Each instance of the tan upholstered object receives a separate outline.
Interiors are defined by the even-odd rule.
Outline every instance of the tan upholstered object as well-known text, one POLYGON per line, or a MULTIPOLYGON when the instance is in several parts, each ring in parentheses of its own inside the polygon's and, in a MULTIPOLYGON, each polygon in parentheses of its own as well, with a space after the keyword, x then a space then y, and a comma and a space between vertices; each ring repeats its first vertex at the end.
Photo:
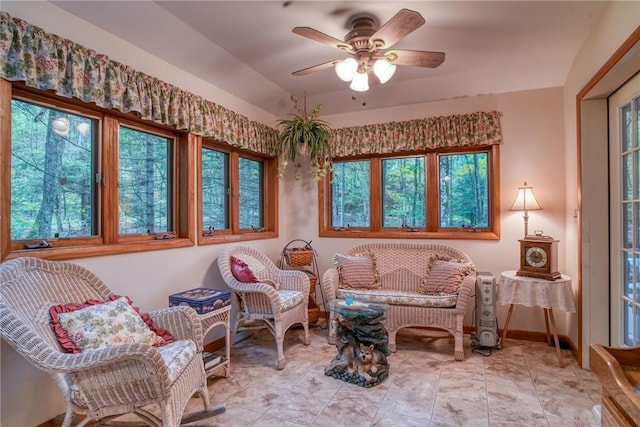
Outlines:
MULTIPOLYGON (((386 291, 398 291, 388 293, 394 297, 386 301, 389 305, 384 324, 389 334, 389 348, 394 352, 396 348, 396 334, 399 329, 407 327, 432 327, 442 329, 453 335, 455 346, 454 355, 456 360, 464 360, 463 337, 463 321, 470 298, 474 294, 475 282, 475 269, 471 268, 464 276, 458 290, 458 294, 453 307, 436 307, 424 301, 425 295, 418 292, 427 276, 430 266, 430 259, 435 256, 458 260, 473 267, 473 261, 463 252, 447 245, 412 242, 377 242, 359 245, 348 250, 345 255, 371 253, 375 258, 381 287, 373 290, 358 290, 359 293, 374 292, 377 298, 386 291)), ((327 302, 337 298, 341 288, 337 269, 331 267, 323 275, 321 283, 327 302)), ((330 320, 329 343, 335 343, 335 314, 331 311, 330 320)))

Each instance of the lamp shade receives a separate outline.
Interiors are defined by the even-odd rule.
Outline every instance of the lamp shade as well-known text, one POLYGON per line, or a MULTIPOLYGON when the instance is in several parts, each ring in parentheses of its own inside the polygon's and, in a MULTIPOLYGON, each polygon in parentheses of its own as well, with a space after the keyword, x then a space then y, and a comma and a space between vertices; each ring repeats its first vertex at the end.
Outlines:
POLYGON ((350 88, 355 91, 361 92, 365 92, 369 89, 368 80, 368 73, 361 73, 357 72, 354 77, 351 83, 350 88))
POLYGON ((358 65, 356 60, 353 58, 348 58, 335 64, 335 69, 336 73, 340 79, 346 82, 350 82, 354 77, 356 73, 358 65))
POLYGON ((540 210, 542 209, 535 197, 531 186, 527 186, 526 181, 523 186, 518 188, 518 192, 515 199, 513 204, 510 209, 512 211, 519 211, 540 210))
POLYGON ((384 59, 378 59, 374 64, 373 69, 374 73, 378 78, 381 84, 383 84, 390 80, 394 74, 396 69, 395 65, 390 63, 384 59))

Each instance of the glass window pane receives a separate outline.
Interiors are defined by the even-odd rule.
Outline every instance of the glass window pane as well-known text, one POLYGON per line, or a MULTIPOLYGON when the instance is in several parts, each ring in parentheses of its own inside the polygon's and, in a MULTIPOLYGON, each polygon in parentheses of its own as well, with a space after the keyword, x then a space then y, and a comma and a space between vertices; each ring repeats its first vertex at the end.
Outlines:
POLYGON ((623 284, 622 282, 623 289, 623 296, 633 301, 634 296, 633 269, 633 254, 629 252, 623 252, 623 278, 622 276, 623 284))
POLYGON ((370 227, 370 182, 369 163, 366 159, 362 161, 335 162, 333 166, 331 187, 332 195, 332 219, 331 223, 333 227, 370 227))
POLYGON ((382 160, 383 185, 382 192, 383 202, 382 206, 383 214, 383 227, 422 227, 426 226, 425 173, 425 162, 424 157, 409 157, 405 158, 387 159, 382 160))
POLYGON ((262 207, 263 191, 263 166, 262 162, 242 157, 240 157, 239 162, 239 228, 259 228, 264 226, 263 221, 262 207))
POLYGON ((95 184, 96 168, 95 157, 98 123, 96 119, 12 98, 11 109, 11 240, 63 238, 97 235, 96 189, 95 184))
POLYGON ((635 231, 634 242, 634 248, 636 251, 640 251, 640 201, 632 203, 635 217, 634 222, 630 226, 630 231, 635 231))
POLYGON ((637 306, 634 306, 635 320, 634 332, 633 337, 633 343, 629 345, 637 346, 636 345, 640 344, 640 306, 635 305, 637 306))
POLYGON ((214 230, 229 229, 229 216, 228 175, 229 155, 223 152, 205 147, 202 147, 202 180, 201 184, 202 194, 202 222, 204 230, 214 230))
POLYGON ((633 224, 633 203, 626 202, 622 204, 621 208, 622 212, 622 221, 621 225, 622 239, 622 247, 625 249, 631 249, 633 246, 633 235, 634 231, 633 224))
POLYGON ((169 138, 121 126, 119 132, 119 234, 159 233, 171 231, 170 226, 170 215, 171 209, 170 190, 171 186, 170 157, 172 142, 169 138))
POLYGON ((632 304, 628 301, 622 300, 623 308, 623 340, 625 345, 632 346, 634 345, 634 308, 632 304))
POLYGON ((635 101, 635 108, 636 114, 635 125, 637 129, 635 136, 635 142, 634 146, 637 148, 640 147, 640 97, 637 97, 635 101))
POLYGON ((634 299, 635 303, 640 304, 640 254, 638 254, 633 256, 633 281, 635 285, 635 295, 634 299))
POLYGON ((633 197, 633 157, 631 152, 627 154, 622 156, 622 200, 631 200, 633 197))
POLYGON ((463 226, 484 227, 489 227, 488 157, 488 152, 480 153, 456 154, 439 155, 440 221, 440 227, 459 227, 463 226))
POLYGON ((635 163, 636 179, 634 193, 634 198, 636 199, 640 199, 640 148, 637 148, 634 152, 635 163))
POLYGON ((621 142, 622 152, 626 152, 631 149, 633 142, 632 129, 633 131, 632 120, 633 116, 631 110, 632 104, 628 104, 621 108, 621 142))

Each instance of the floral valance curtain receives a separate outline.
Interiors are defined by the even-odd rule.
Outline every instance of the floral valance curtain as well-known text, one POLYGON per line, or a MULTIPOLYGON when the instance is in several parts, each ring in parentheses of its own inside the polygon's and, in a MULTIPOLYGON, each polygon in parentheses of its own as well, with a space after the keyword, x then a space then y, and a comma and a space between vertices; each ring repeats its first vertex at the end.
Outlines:
MULTIPOLYGON (((18 18, 12 18, 7 12, 0 12, 0 77, 10 81, 23 81, 27 86, 43 90, 51 90, 61 96, 78 99, 104 108, 136 113, 143 119, 189 131, 195 134, 218 139, 242 148, 269 155, 274 155, 279 130, 254 121, 212 102, 124 65, 79 44, 47 32, 18 18)), ((329 130, 333 157, 367 154, 379 154, 444 147, 484 145, 501 143, 500 112, 479 112, 470 114, 447 116, 335 129, 329 130)))
POLYGON ((498 144, 502 142, 500 122, 500 112, 478 112, 469 114, 434 117, 400 122, 392 122, 354 127, 335 129, 331 130, 332 155, 336 157, 369 154, 382 154, 406 151, 416 151, 437 148, 487 145, 498 144))
POLYGON ((52 90, 59 95, 69 98, 73 97, 109 109, 116 109, 123 112, 136 112, 142 118, 207 137, 212 137, 246 149, 266 154, 274 154, 278 131, 274 129, 243 116, 205 99, 126 66, 79 44, 49 33, 20 19, 11 17, 5 12, 0 12, 0 77, 10 81, 24 81, 27 86, 43 90, 52 90))

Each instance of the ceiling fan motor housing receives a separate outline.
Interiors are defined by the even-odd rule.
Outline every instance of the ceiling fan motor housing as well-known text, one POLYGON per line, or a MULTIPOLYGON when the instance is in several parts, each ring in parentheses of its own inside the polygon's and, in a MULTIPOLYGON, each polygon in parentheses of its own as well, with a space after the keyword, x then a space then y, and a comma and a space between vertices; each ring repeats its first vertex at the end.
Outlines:
POLYGON ((344 38, 345 42, 351 45, 354 51, 365 50, 369 51, 372 47, 369 42, 370 37, 375 34, 377 30, 375 27, 375 21, 372 17, 366 16, 361 16, 351 20, 353 30, 346 34, 344 38))

